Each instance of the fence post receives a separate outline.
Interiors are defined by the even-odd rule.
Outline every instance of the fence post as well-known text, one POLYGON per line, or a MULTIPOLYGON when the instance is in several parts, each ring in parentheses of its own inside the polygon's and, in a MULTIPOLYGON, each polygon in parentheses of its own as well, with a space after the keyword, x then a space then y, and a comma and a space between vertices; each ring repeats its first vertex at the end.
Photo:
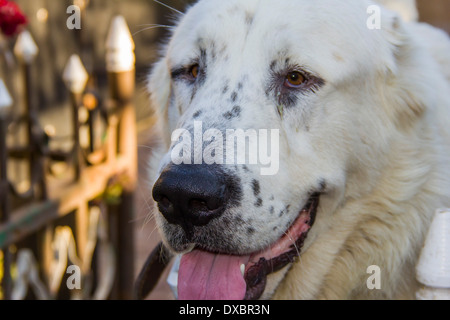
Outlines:
MULTIPOLYGON (((9 220, 10 209, 9 198, 9 186, 7 174, 7 151, 6 140, 8 120, 10 109, 13 103, 12 99, 2 79, 0 79, 0 206, 0 225, 9 220)), ((3 250, 3 273, 3 277, 1 285, 3 293, 3 299, 8 300, 11 298, 10 293, 11 295, 12 284, 10 272, 11 260, 11 254, 8 247, 4 247, 3 250)))
POLYGON ((79 56, 75 54, 70 57, 63 74, 63 79, 70 93, 72 106, 73 137, 74 141, 72 152, 73 152, 73 156, 75 175, 75 180, 78 181, 80 177, 83 163, 80 146, 80 125, 78 112, 81 104, 81 98, 89 77, 79 56))
MULTIPOLYGON (((64 70, 63 77, 66 86, 70 93, 72 106, 73 137, 74 141, 72 152, 72 158, 74 163, 75 179, 78 182, 81 176, 81 171, 85 164, 80 145, 80 130, 79 111, 82 101, 82 96, 86 86, 89 76, 79 56, 74 53, 70 58, 64 70)), ((79 257, 84 257, 88 240, 89 212, 88 203, 80 203, 75 213, 75 236, 79 257)))
POLYGON ((106 45, 107 51, 106 59, 110 93, 117 106, 119 115, 118 150, 119 155, 127 159, 129 164, 126 174, 127 179, 117 212, 118 256, 118 287, 120 299, 133 299, 134 272, 134 235, 132 222, 135 216, 135 209, 134 192, 136 184, 137 170, 137 138, 135 112, 132 100, 134 95, 135 87, 135 67, 134 42, 126 22, 122 16, 116 16, 113 20, 109 32, 106 45))
POLYGON ((35 195, 34 184, 38 183, 41 190, 40 198, 43 199, 47 198, 47 193, 45 181, 42 156, 39 155, 39 144, 38 137, 36 136, 38 125, 38 111, 34 102, 34 100, 31 79, 31 67, 39 51, 38 48, 31 35, 28 31, 23 31, 18 37, 17 41, 14 48, 14 52, 20 63, 23 70, 24 89, 27 123, 27 131, 29 162, 29 176, 30 186, 33 195, 35 195))

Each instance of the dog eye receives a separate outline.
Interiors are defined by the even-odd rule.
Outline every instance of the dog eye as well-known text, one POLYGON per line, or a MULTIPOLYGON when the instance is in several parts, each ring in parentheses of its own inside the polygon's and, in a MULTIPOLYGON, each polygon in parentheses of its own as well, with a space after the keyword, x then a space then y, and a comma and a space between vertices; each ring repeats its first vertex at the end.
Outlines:
POLYGON ((199 66, 200 65, 196 64, 192 66, 191 67, 189 72, 191 76, 195 79, 198 77, 199 73, 199 66))
POLYGON ((303 84, 306 80, 305 76, 301 73, 297 71, 293 71, 295 72, 291 72, 286 76, 285 85, 286 87, 293 88, 297 88, 303 84))

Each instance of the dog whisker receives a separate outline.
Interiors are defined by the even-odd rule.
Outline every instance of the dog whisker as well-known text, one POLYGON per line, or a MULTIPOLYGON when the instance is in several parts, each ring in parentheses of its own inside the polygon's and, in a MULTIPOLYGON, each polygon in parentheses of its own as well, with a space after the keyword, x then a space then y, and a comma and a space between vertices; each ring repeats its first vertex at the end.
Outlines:
POLYGON ((147 240, 150 240, 154 233, 157 229, 157 228, 156 224, 151 231, 150 231, 148 235, 147 240))
POLYGON ((181 15, 183 15, 185 14, 180 11, 168 5, 157 0, 152 0, 155 2, 175 12, 181 15))
POLYGON ((137 223, 143 221, 145 221, 146 217, 146 215, 144 216, 140 216, 130 220, 130 223, 137 223))
POLYGON ((146 200, 149 211, 144 222, 144 224, 148 224, 149 223, 153 220, 155 219, 156 208, 152 207, 151 208, 148 204, 148 200, 147 202, 146 200))
POLYGON ((298 247, 297 248, 296 240, 291 237, 290 232, 288 229, 286 233, 285 231, 285 234, 291 242, 292 242, 297 253, 297 256, 300 256, 300 251, 298 247))
MULTIPOLYGON (((146 198, 145 194, 141 188, 142 187, 139 187, 137 188, 143 200, 143 205, 147 207, 146 208, 148 211, 149 212, 145 215, 142 227, 143 229, 154 217, 155 207, 150 205, 149 199, 146 198)), ((151 149, 150 147, 147 148, 151 149)))
POLYGON ((132 34, 133 37, 139 33, 152 29, 159 28, 165 28, 169 29, 173 28, 173 26, 165 25, 153 24, 155 25, 150 25, 147 27, 136 32, 132 34))
POLYGON ((151 147, 146 145, 140 145, 136 146, 139 148, 143 148, 151 150, 153 150, 155 149, 151 147))

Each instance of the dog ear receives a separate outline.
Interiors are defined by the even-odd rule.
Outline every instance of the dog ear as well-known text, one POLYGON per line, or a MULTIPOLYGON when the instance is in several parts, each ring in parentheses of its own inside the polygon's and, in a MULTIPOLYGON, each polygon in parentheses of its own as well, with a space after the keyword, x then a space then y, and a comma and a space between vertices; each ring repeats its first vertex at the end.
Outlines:
POLYGON ((158 129, 162 135, 167 146, 170 146, 170 141, 168 111, 171 92, 171 84, 169 68, 165 56, 155 63, 148 79, 148 89, 150 93, 150 100, 153 108, 158 119, 157 123, 158 129))
POLYGON ((419 42, 410 28, 400 17, 390 11, 388 14, 389 21, 385 21, 384 34, 391 46, 391 59, 386 63, 387 73, 387 92, 384 93, 386 111, 395 119, 396 124, 403 128, 413 124, 419 119, 432 104, 434 100, 432 84, 435 80, 430 76, 430 72, 436 68, 430 56, 419 42))

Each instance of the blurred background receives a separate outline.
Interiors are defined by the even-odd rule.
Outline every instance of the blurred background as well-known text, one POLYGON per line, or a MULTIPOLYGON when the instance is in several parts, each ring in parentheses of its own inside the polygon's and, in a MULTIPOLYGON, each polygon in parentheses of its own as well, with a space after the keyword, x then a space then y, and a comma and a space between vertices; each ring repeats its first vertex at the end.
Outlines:
MULTIPOLYGON (((18 298, 34 299, 46 294, 48 298, 109 298, 132 299, 130 279, 135 278, 148 255, 160 241, 153 222, 148 216, 151 201, 150 184, 145 178, 153 142, 150 129, 155 122, 145 87, 147 74, 158 56, 158 51, 168 34, 168 26, 173 24, 177 10, 182 11, 193 1, 181 0, 163 0, 166 6, 155 1, 145 0, 15 0, 29 22, 26 26, 39 50, 31 63, 25 63, 15 56, 14 51, 18 36, 0 38, 0 74, 13 102, 10 114, 2 120, 5 133, 0 133, 0 141, 7 134, 7 147, 2 150, 7 173, 0 188, 4 198, 0 221, 0 278, 3 278, 0 298, 11 298, 11 292, 18 298), (135 45, 135 69, 131 74, 108 70, 106 58, 108 51, 106 41, 116 15, 124 17, 135 45), (89 77, 81 94, 69 91, 64 72, 73 53, 78 55, 89 77), (64 267, 77 263, 82 265, 82 282, 90 286, 88 292, 76 292, 64 289, 62 284, 70 278, 64 267), (104 190, 85 197, 87 204, 71 204, 69 195, 88 188, 90 177, 104 182, 104 190), (137 149, 136 155, 137 167, 135 172, 123 172, 127 166, 111 162, 112 158, 121 160, 121 155, 125 153, 128 142, 137 149), (81 30, 69 30, 65 24, 71 15, 66 8, 75 4, 81 11, 81 30), (120 92, 119 86, 132 78, 135 85, 129 92, 120 92), (113 261, 133 260, 105 270, 103 264, 113 261), (27 144, 30 139, 34 139, 35 148, 28 149, 19 147, 27 144), (11 270, 11 279, 6 278, 4 268, 11 270), (73 141, 76 127, 79 131, 78 142, 73 141), (137 135, 136 140, 126 134, 127 130, 137 135), (126 181, 134 179, 136 183, 129 187, 126 181), (35 271, 25 267, 32 264, 37 266, 35 271), (74 246, 84 246, 89 249, 78 248, 74 254, 74 246), (46 183, 42 181, 47 175, 51 176, 46 183), (57 278, 51 276, 57 272, 62 275, 57 278), (37 115, 23 116, 31 111, 37 115), (132 106, 134 115, 127 113, 132 106), (38 165, 31 168, 30 161, 38 165), (95 240, 89 237, 93 231, 95 240), (78 119, 74 122, 74 111, 78 119)), ((418 0, 420 19, 450 33, 450 0, 418 0)), ((174 299, 166 280, 168 267, 163 277, 148 299, 174 299)))

